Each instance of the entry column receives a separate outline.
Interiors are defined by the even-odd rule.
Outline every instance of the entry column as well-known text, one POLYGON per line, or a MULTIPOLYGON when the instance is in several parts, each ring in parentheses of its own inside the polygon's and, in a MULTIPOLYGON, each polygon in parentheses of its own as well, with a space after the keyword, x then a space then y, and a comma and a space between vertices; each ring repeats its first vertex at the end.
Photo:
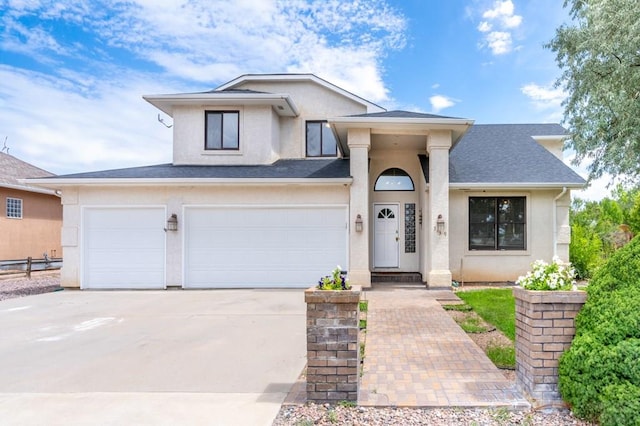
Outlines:
POLYGON ((348 129, 348 145, 350 149, 350 173, 353 179, 350 191, 350 216, 349 228, 350 232, 349 245, 349 258, 350 262, 348 276, 351 284, 366 287, 371 287, 371 276, 369 266, 369 177, 368 169, 369 155, 368 155, 371 145, 370 129, 348 129), (355 225, 357 219, 362 221, 362 230, 358 231, 355 225))
POLYGON ((452 144, 451 131, 431 131, 427 141, 427 151, 429 155, 429 226, 428 230, 429 234, 427 256, 430 256, 430 268, 427 279, 429 288, 440 287, 450 288, 452 276, 449 267, 449 150, 452 144))

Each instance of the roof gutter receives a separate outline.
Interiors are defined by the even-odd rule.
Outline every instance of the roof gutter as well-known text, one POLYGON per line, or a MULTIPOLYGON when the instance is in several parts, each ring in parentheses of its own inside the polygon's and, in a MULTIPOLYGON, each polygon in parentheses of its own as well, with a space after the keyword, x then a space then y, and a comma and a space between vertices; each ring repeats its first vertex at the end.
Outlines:
POLYGON ((240 179, 234 178, 118 178, 69 178, 29 179, 26 181, 30 184, 45 188, 49 188, 70 187, 82 185, 95 186, 129 186, 133 187, 138 186, 195 186, 218 185, 238 186, 309 185, 317 186, 338 185, 345 185, 350 186, 354 180, 351 176, 347 178, 244 178, 240 179))
MULTIPOLYGON (((55 190, 48 189, 37 187, 33 187, 22 185, 16 185, 4 183, 0 183, 0 187, 17 190, 36 193, 40 193, 42 194, 60 196, 55 190)), ((23 183, 27 179, 19 179, 19 182, 23 183)))
POLYGON ((545 183, 537 182, 530 182, 522 183, 518 182, 514 183, 505 182, 503 183, 452 183, 448 186, 452 189, 467 190, 496 189, 555 189, 557 188, 570 189, 574 188, 579 189, 584 187, 584 184, 576 183, 567 183, 559 182, 555 183, 543 182, 545 183))

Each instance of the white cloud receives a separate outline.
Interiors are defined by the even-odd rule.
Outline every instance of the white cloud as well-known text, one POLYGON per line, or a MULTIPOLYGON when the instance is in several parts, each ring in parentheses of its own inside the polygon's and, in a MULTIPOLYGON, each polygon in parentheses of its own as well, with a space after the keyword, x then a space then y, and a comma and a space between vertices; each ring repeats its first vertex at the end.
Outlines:
POLYGON ((486 42, 494 55, 500 55, 508 53, 512 50, 512 41, 511 34, 507 32, 494 31, 487 34, 486 38, 486 42))
POLYGON ((90 170, 125 167, 154 163, 171 162, 171 132, 157 122, 154 108, 141 99, 140 94, 149 92, 156 88, 154 83, 139 76, 124 76, 119 84, 99 83, 92 97, 70 91, 71 85, 68 81, 6 66, 0 66, 0 108, 4 111, 0 116, 0 127, 7 137, 10 154, 48 170, 58 173, 69 173, 90 170))
POLYGON ((551 85, 545 86, 541 86, 535 83, 530 83, 521 87, 521 92, 530 99, 534 107, 538 110, 547 112, 547 117, 544 119, 549 122, 561 122, 563 119, 563 112, 562 103, 566 96, 566 93, 560 88, 556 88, 551 85))
POLYGON ((507 28, 514 28, 520 25, 522 21, 522 17, 518 15, 514 15, 514 3, 510 0, 503 1, 495 1, 493 8, 488 10, 483 13, 483 18, 491 20, 499 20, 503 26, 507 28))
POLYGON ((432 110, 436 114, 442 110, 454 106, 456 103, 454 99, 441 95, 434 95, 429 98, 432 110))
POLYGON ((512 31, 520 26, 522 22, 522 16, 514 14, 515 10, 515 6, 511 0, 499 1, 494 1, 493 8, 485 10, 482 14, 483 21, 478 25, 477 30, 483 34, 482 40, 480 46, 487 46, 491 51, 493 55, 503 55, 513 51, 513 36, 512 31))
POLYGON ((492 26, 489 22, 485 21, 483 21, 477 26, 478 31, 482 32, 484 32, 482 33, 491 31, 492 27, 492 26))
POLYGON ((157 111, 141 99, 142 94, 208 90, 245 73, 311 72, 371 101, 381 103, 392 101, 383 79, 382 59, 391 50, 404 48, 407 24, 405 17, 383 0, 362 2, 342 0, 309 0, 290 2, 270 0, 241 0, 230 2, 222 0, 138 0, 123 2, 92 0, 61 2, 50 0, 15 0, 3 5, 0 15, 0 49, 28 56, 30 60, 38 62, 37 72, 0 64, 0 136, 7 136, 12 155, 58 173, 131 166, 171 161, 171 132, 156 121, 157 111))

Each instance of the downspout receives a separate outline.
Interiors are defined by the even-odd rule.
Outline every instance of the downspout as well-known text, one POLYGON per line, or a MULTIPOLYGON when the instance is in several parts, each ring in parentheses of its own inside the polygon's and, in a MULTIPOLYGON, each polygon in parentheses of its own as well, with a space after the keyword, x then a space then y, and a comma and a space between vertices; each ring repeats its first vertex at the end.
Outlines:
POLYGON ((553 210, 553 217, 552 221, 553 225, 553 257, 557 257, 557 241, 558 237, 557 216, 557 202, 561 197, 565 195, 568 187, 564 186, 561 193, 557 195, 554 199, 553 210))

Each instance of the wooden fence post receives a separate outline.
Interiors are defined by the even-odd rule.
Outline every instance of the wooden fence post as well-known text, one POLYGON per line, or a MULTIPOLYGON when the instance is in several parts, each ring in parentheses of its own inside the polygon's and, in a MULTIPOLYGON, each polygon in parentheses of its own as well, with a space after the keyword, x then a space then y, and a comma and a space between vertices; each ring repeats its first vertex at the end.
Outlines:
POLYGON ((31 278, 32 262, 32 257, 28 257, 27 260, 26 273, 26 277, 30 279, 31 278))

